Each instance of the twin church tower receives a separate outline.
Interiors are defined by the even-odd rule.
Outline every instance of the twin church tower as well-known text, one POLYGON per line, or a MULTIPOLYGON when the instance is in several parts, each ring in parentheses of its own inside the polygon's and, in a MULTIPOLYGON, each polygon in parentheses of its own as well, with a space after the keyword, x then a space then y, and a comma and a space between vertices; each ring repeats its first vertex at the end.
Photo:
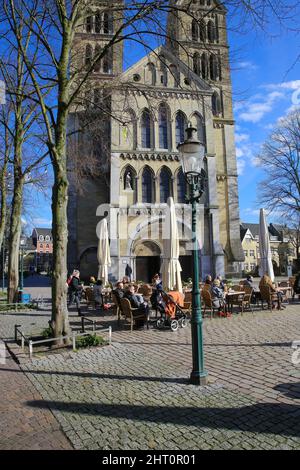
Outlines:
MULTIPOLYGON (((147 55, 132 65, 132 56, 138 48, 136 40, 121 41, 108 48, 115 34, 122 26, 124 1, 109 1, 96 0, 90 4, 86 20, 75 35, 73 67, 89 67, 95 53, 106 48, 107 52, 95 65, 85 88, 83 103, 74 110, 69 125, 74 128, 88 116, 95 120, 69 146, 70 162, 74 151, 81 162, 88 161, 92 152, 96 166, 87 171, 79 189, 70 170, 68 268, 79 267, 83 277, 97 274, 97 224, 104 215, 109 215, 111 259, 110 275, 113 281, 123 277, 127 264, 131 267, 134 280, 149 281, 152 275, 159 271, 163 255, 163 223, 168 196, 174 198, 180 235, 180 258, 183 280, 191 276, 191 254, 190 207, 184 203, 186 188, 176 145, 184 140, 186 125, 190 122, 198 129, 198 137, 206 146, 207 187, 198 207, 198 238, 200 246, 200 262, 202 277, 209 273, 213 275, 237 274, 244 257, 240 240, 240 226, 232 99, 225 8, 214 0, 170 0, 171 7, 168 16, 164 44, 154 49, 149 49, 152 36, 148 35, 144 49, 147 55)), ((129 27, 123 34, 133 33, 129 27)), ((134 39, 142 40, 137 34, 134 39)))

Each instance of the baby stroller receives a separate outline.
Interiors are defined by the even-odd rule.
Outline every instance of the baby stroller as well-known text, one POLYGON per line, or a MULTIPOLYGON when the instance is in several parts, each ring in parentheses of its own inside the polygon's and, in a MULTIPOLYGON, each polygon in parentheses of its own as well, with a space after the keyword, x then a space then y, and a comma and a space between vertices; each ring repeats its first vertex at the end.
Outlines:
POLYGON ((161 318, 157 319, 157 323, 156 324, 158 329, 169 328, 173 331, 177 331, 179 327, 183 328, 187 326, 187 316, 183 311, 181 307, 183 306, 183 296, 178 292, 171 292, 167 293, 162 291, 163 302, 160 304, 158 304, 158 309, 161 314, 161 318))

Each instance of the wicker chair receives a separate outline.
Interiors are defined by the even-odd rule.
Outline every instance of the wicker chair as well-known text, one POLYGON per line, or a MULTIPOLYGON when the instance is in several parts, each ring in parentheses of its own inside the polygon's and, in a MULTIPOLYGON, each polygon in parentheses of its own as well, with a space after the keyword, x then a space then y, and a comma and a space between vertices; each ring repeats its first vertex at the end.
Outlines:
POLYGON ((244 289, 244 288, 242 284, 238 284, 240 285, 235 285, 231 286, 231 290, 233 290, 237 292, 245 290, 244 289))
MULTIPOLYGON (((138 309, 131 308, 131 305, 129 299, 123 298, 121 298, 120 301, 122 312, 125 318, 125 322, 129 322, 131 326, 131 333, 133 330, 133 325, 136 320, 145 320, 145 314, 143 313, 134 313, 138 311, 138 309)), ((147 330, 148 328, 148 318, 146 322, 147 326, 147 330)))
POLYGON ((95 300, 94 293, 92 288, 89 287, 85 289, 85 295, 87 306, 87 308, 92 307, 92 308, 96 308, 95 304, 95 300))
POLYGON ((204 305, 204 311, 203 313, 205 316, 206 310, 210 310, 211 319, 215 311, 218 311, 218 308, 213 305, 212 297, 210 291, 207 289, 203 289, 202 292, 202 297, 204 305))
POLYGON ((191 315, 192 305, 192 293, 190 292, 186 292, 184 295, 184 307, 182 309, 186 314, 191 315))
POLYGON ((112 301, 116 309, 116 313, 118 321, 119 321, 122 313, 121 308, 120 301, 117 295, 113 292, 111 293, 112 299, 112 301))
POLYGON ((278 305, 279 299, 275 291, 274 293, 268 285, 263 285, 259 287, 261 296, 262 308, 263 310, 264 308, 264 302, 267 302, 268 306, 271 311, 273 310, 273 304, 275 301, 278 305))
POLYGON ((240 294, 235 297, 231 300, 231 307, 236 306, 240 307, 242 315, 246 308, 249 308, 253 314, 253 310, 251 304, 251 300, 253 292, 253 288, 246 286, 243 289, 245 293, 246 294, 240 294))

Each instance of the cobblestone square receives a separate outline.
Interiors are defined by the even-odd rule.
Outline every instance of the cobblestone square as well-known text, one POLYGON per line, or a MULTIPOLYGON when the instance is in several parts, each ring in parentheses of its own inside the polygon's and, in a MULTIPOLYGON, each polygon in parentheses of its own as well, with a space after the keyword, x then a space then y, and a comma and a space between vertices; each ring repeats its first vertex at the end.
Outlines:
MULTIPOLYGON (((204 319, 206 367, 209 373, 209 384, 205 387, 190 386, 188 380, 191 369, 191 351, 190 326, 175 332, 154 329, 129 331, 128 327, 117 330, 115 317, 100 317, 104 326, 113 324, 113 346, 77 352, 68 352, 34 359, 18 366, 9 360, 1 369, 1 391, 8 401, 1 411, 4 417, 0 440, 0 448, 21 448, 26 436, 36 436, 31 448, 122 449, 155 449, 159 450, 200 449, 300 449, 300 382, 300 366, 292 363, 292 342, 300 338, 300 304, 294 303, 282 312, 259 311, 229 318, 204 319), (18 390, 20 382, 26 385, 27 393, 18 390)), ((42 327, 47 324, 48 312, 23 316, 7 315, 1 317, 1 336, 7 339, 13 336, 13 323, 42 327)), ((76 322, 76 318, 71 316, 71 321, 76 322)))

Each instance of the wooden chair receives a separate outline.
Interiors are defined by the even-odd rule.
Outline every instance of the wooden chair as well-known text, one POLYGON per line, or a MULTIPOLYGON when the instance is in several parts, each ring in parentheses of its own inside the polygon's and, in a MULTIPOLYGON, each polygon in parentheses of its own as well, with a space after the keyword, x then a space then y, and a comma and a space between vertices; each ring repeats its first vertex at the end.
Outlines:
POLYGON ((181 309, 185 314, 190 315, 191 315, 192 303, 192 293, 190 292, 185 292, 184 296, 184 300, 183 307, 181 307, 181 309))
POLYGON ((210 291, 207 289, 203 289, 202 292, 202 297, 204 305, 204 310, 203 314, 205 315, 207 309, 210 310, 210 311, 211 319, 213 315, 215 310, 218 311, 218 308, 213 306, 212 297, 210 291))
POLYGON ((279 300, 278 299, 277 293, 272 291, 270 287, 267 285, 263 285, 259 287, 261 296, 262 308, 263 310, 264 308, 264 302, 267 302, 268 306, 271 311, 273 310, 273 304, 275 301, 278 305, 279 300))
POLYGON ((116 313, 118 321, 120 320, 121 314, 121 308, 119 300, 117 296, 114 292, 111 293, 112 299, 112 301, 116 309, 116 313))
POLYGON ((241 314, 243 314, 245 310, 245 309, 249 308, 253 314, 253 310, 251 304, 251 300, 253 292, 254 289, 248 286, 244 286, 243 290, 246 294, 240 294, 233 298, 231 302, 231 307, 236 306, 240 307, 241 311, 241 314))
POLYGON ((238 285, 233 285, 231 288, 231 290, 233 290, 237 292, 244 290, 243 287, 244 286, 240 284, 238 285))
MULTIPOLYGON (((145 314, 143 313, 135 313, 137 314, 133 313, 139 310, 137 309, 132 308, 129 299, 123 298, 120 301, 122 312, 125 318, 125 322, 129 322, 131 326, 131 333, 133 330, 133 325, 135 321, 141 319, 145 320, 145 314)), ((146 322, 147 326, 147 330, 148 328, 148 318, 146 322)))

